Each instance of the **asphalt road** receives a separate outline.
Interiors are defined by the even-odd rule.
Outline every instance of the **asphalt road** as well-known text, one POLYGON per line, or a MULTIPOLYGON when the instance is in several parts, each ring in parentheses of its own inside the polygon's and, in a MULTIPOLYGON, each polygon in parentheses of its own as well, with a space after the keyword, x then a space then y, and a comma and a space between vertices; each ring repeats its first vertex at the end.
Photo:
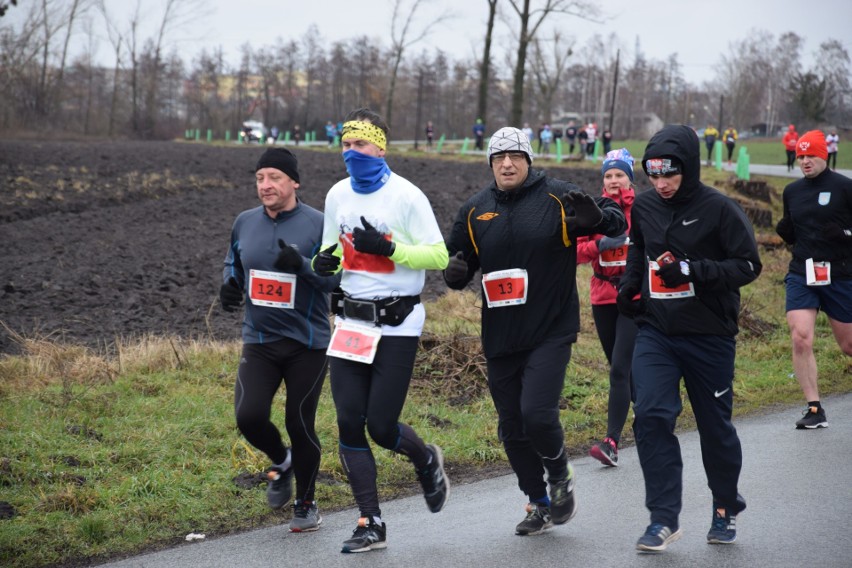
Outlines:
POLYGON ((698 435, 691 431, 680 436, 684 461, 684 508, 680 521, 685 535, 661 555, 639 555, 634 545, 648 523, 642 477, 635 448, 623 449, 619 468, 605 468, 590 458, 574 460, 579 508, 575 519, 540 536, 515 537, 513 528, 523 517, 525 500, 511 475, 451 488, 450 499, 442 513, 430 514, 420 496, 383 503, 383 516, 388 525, 388 549, 359 554, 340 554, 340 543, 351 535, 358 515, 356 509, 327 514, 318 532, 291 535, 283 525, 230 536, 197 541, 166 550, 102 565, 112 568, 267 567, 403 566, 425 568, 516 566, 673 567, 677 566, 773 568, 811 566, 826 568, 852 567, 852 393, 824 400, 830 427, 814 431, 794 430, 802 408, 788 408, 735 421, 744 449, 744 465, 739 487, 749 506, 737 519, 738 539, 734 545, 708 545, 704 539, 711 520, 711 498, 702 469, 698 435))

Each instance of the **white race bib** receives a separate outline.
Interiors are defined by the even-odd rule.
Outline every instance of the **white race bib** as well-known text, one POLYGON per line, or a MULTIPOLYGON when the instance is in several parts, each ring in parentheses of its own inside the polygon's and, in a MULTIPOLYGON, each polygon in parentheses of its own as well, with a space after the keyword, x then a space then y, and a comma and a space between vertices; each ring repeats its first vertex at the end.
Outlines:
POLYGON ((831 285, 831 277, 830 273, 831 267, 830 262, 826 261, 815 261, 811 258, 807 259, 805 264, 806 280, 807 285, 812 286, 816 286, 831 285))
POLYGON ((253 305, 285 309, 294 309, 297 276, 293 274, 257 270, 251 269, 249 275, 249 298, 253 305))
POLYGON ((526 269, 508 269, 484 274, 482 278, 483 287, 488 307, 491 308, 525 304, 527 299, 528 275, 526 269))
POLYGON ((648 273, 649 275, 649 283, 650 297, 658 299, 669 299, 689 297, 695 296, 693 283, 691 282, 672 288, 665 287, 664 283, 658 274, 659 266, 656 261, 650 260, 648 273))
POLYGON ((373 362, 381 336, 381 327, 372 326, 356 323, 336 317, 334 330, 327 351, 328 356, 340 358, 368 364, 373 362))

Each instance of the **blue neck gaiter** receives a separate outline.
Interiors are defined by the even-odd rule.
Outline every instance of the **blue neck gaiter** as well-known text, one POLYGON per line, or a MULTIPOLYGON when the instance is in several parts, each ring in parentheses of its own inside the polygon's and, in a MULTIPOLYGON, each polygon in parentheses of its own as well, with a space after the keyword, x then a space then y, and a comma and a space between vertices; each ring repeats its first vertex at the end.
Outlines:
POLYGON ((381 188, 388 180, 391 172, 384 159, 371 156, 352 150, 343 151, 343 157, 347 170, 351 177, 350 179, 352 188, 355 192, 365 194, 371 193, 381 188))

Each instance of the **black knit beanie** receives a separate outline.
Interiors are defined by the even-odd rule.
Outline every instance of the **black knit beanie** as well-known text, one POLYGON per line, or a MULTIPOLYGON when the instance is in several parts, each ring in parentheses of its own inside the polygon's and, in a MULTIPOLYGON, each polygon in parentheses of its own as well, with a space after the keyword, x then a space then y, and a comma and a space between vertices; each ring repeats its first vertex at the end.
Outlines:
POLYGON ((299 179, 298 164, 295 155, 285 148, 270 148, 265 151, 258 161, 256 167, 256 171, 269 167, 278 169, 289 176, 295 182, 299 183, 299 179))

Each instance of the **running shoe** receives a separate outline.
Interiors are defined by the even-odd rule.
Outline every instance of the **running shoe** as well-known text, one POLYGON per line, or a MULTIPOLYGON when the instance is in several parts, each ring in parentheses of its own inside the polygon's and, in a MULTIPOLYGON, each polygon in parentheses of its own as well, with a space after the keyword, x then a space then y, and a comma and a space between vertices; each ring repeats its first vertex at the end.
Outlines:
POLYGON ((618 466, 618 452, 616 443, 611 437, 607 437, 601 442, 597 442, 590 448, 589 455, 607 466, 616 467, 618 466))
POLYGON ((293 467, 289 467, 286 471, 276 466, 272 466, 266 471, 267 487, 267 501, 269 506, 273 509, 279 509, 285 506, 290 500, 292 496, 293 467))
POLYGON ((733 544, 736 540, 736 515, 726 513, 720 514, 720 509, 713 509, 713 517, 710 530, 707 535, 707 542, 711 544, 733 544))
POLYGON ((807 409, 803 411, 803 417, 796 422, 796 429, 805 429, 828 428, 828 423, 824 409, 811 406, 807 409))
POLYGON ((525 536, 540 534, 553 526, 552 520, 549 507, 538 503, 530 503, 526 505, 527 516, 516 528, 516 535, 525 536))
POLYGON ((670 544, 678 540, 682 535, 682 530, 679 528, 673 531, 670 527, 665 526, 659 523, 653 523, 647 527, 645 532, 637 542, 636 547, 638 551, 655 553, 664 551, 670 544))
POLYGON ((570 463, 567 466, 567 475, 564 479, 558 480, 550 480, 550 496, 551 504, 550 509, 553 523, 558 525, 566 523, 576 515, 577 507, 574 489, 574 470, 570 463))
POLYGON ((442 510, 446 502, 450 492, 450 484, 444 470, 444 463, 442 451, 439 446, 431 444, 427 444, 427 449, 432 453, 432 460, 423 471, 418 472, 418 477, 421 484, 426 502, 428 507, 431 512, 436 513, 442 510))
POLYGON ((293 506, 294 511, 293 516, 289 525, 290 532, 310 532, 318 530, 319 526, 322 522, 322 518, 315 502, 311 501, 296 500, 293 506))
POLYGON ((367 552, 371 550, 383 549, 387 547, 386 534, 386 527, 385 523, 377 524, 372 517, 361 517, 358 521, 358 525, 354 531, 352 537, 344 542, 341 553, 356 553, 367 552))

